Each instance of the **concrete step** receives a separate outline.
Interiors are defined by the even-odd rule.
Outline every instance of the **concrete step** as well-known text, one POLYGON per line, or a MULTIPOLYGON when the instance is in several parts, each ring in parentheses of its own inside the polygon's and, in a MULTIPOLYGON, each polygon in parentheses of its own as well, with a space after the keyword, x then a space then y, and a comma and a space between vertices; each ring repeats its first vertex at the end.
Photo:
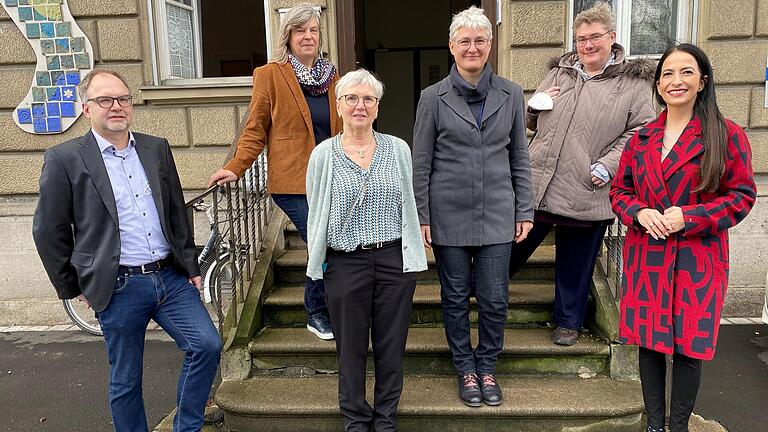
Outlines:
MULTIPOLYGON (((552 329, 505 329, 504 347, 498 358, 497 374, 569 374, 594 373, 607 376, 610 349, 605 341, 591 334, 583 334, 578 343, 570 347, 554 345, 551 340, 552 329)), ((338 371, 334 341, 321 340, 303 328, 267 328, 251 342, 249 347, 254 366, 261 369, 272 369, 286 367, 306 367, 319 371, 338 371)), ((431 327, 416 327, 409 330, 404 359, 404 370, 411 374, 442 374, 451 375, 454 371, 443 328, 431 327)), ((477 329, 471 329, 473 346, 477 346, 477 329)), ((373 372, 373 358, 371 354, 368 358, 368 370, 373 372)))
MULTIPOLYGON (((552 309, 554 301, 554 285, 550 282, 511 282, 509 288, 509 307, 507 313, 507 324, 512 325, 542 325, 552 320, 552 309)), ((265 299, 263 311, 266 323, 272 326, 304 326, 306 322, 306 316, 303 304, 304 289, 303 285, 294 285, 290 286, 279 286, 265 299)), ((411 316, 411 323, 417 325, 434 325, 443 323, 439 283, 425 283, 416 285, 411 316)), ((470 298, 470 322, 477 323, 476 299, 470 298)))
MULTIPOLYGON (((288 249, 275 261, 275 275, 278 283, 291 284, 304 283, 306 276, 307 253, 305 249, 288 249)), ((513 280, 523 281, 528 280, 554 280, 554 246, 544 246, 539 247, 526 264, 515 276, 513 280)), ((438 280, 433 251, 427 250, 427 261, 430 268, 417 274, 417 280, 438 280)))
MULTIPOLYGON (((285 245, 286 249, 306 249, 306 245, 300 236, 294 224, 289 222, 286 226, 284 231, 285 241, 285 245)), ((542 243, 542 245, 554 245, 555 237, 555 233, 553 229, 549 234, 542 243)))
MULTIPOLYGON (((405 432, 463 432, 468 430, 489 432, 512 431, 560 432, 566 430, 628 432, 642 431, 641 417, 643 405, 639 382, 613 380, 601 377, 589 379, 561 377, 498 377, 504 393, 504 404, 494 407, 468 408, 458 400, 456 379, 452 376, 406 375, 399 407, 398 430, 405 432)), ((225 421, 228 429, 241 431, 282 432, 334 432, 344 429, 338 409, 337 375, 332 374, 299 377, 291 376, 258 376, 244 381, 224 381, 216 393, 216 402, 225 412, 225 421)), ((368 378, 368 400, 372 401, 373 378, 368 378)))

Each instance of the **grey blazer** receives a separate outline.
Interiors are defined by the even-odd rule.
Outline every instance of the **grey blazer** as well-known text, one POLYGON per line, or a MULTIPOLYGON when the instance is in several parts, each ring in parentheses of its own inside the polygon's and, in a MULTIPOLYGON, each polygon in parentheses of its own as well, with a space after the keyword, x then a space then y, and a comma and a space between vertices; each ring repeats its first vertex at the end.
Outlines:
MULTIPOLYGON (((97 313, 103 311, 109 304, 117 277, 120 253, 119 220, 114 196, 106 169, 96 139, 89 131, 85 136, 58 145, 46 151, 40 181, 40 194, 33 221, 33 237, 44 267, 60 299, 75 298, 82 293, 97 313)), ((196 250, 186 210, 179 178, 167 140, 134 132, 137 153, 146 172, 163 231, 171 249, 175 268, 188 277, 198 276, 200 272, 196 257, 196 250)))
POLYGON ((533 221, 533 213, 530 164, 525 129, 523 92, 520 86, 494 74, 491 78, 479 129, 469 106, 452 85, 449 77, 423 90, 418 105, 414 130, 413 164, 414 170, 413 182, 420 223, 431 226, 432 239, 435 244, 447 246, 476 246, 506 243, 515 239, 515 221, 533 221))

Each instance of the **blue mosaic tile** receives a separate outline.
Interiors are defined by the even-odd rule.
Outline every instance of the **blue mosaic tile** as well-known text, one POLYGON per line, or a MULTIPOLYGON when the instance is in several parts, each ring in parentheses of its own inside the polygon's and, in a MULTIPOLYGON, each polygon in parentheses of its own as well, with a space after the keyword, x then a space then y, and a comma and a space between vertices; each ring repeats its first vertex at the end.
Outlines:
POLYGON ((41 49, 44 55, 49 54, 55 54, 56 50, 56 48, 54 40, 49 39, 45 39, 40 41, 41 43, 41 49))
POLYGON ((18 5, 18 4, 17 0, 5 0, 5 5, 9 7, 14 7, 18 5))
POLYGON ((52 117, 58 117, 60 116, 59 103, 57 102, 48 102, 46 105, 47 116, 52 117))
POLYGON ((75 101, 76 97, 76 87, 72 86, 65 86, 67 87, 62 87, 61 94, 61 100, 64 101, 75 101))
POLYGON ((39 86, 49 86, 51 85, 51 81, 50 74, 47 72, 42 72, 38 71, 37 73, 36 71, 36 85, 39 86))
POLYGON ((21 7, 19 8, 18 9, 19 17, 20 21, 30 21, 33 19, 33 15, 32 10, 30 7, 21 7))
POLYGON ((55 32, 57 37, 70 37, 71 35, 71 27, 69 22, 59 22, 55 24, 55 32))
POLYGON ((74 59, 72 55, 61 55, 60 58, 60 64, 62 69, 70 69, 75 68, 75 63, 74 59))
POLYGON ((55 39, 56 49, 57 53, 68 53, 69 51, 69 39, 67 38, 57 38, 59 39, 55 39))
POLYGON ((50 132, 60 132, 62 131, 62 127, 61 120, 59 117, 50 117, 48 118, 47 119, 47 131, 50 132))
POLYGON ((61 69, 60 65, 59 56, 46 56, 47 66, 48 70, 56 70, 61 69))
POLYGON ((29 0, 18 0, 18 4, 21 5, 28 5, 30 4, 29 0))
POLYGON ((62 98, 61 87, 51 87, 46 89, 47 99, 49 101, 58 101, 62 100, 62 98))
POLYGON ((36 39, 40 38, 40 25, 36 23, 30 24, 32 23, 26 23, 26 33, 28 38, 31 39, 36 39))
POLYGON ((52 85, 59 86, 67 85, 66 84, 66 76, 64 72, 65 71, 51 71, 50 73, 51 77, 51 81, 52 85))
POLYGON ((76 85, 80 84, 80 73, 77 71, 73 71, 69 72, 66 72, 66 84, 72 85, 76 85))
POLYGON ((75 103, 71 102, 63 102, 61 103, 60 104, 60 113, 62 117, 76 117, 75 103))
POLYGON ((43 133, 47 132, 45 118, 34 118, 33 121, 34 132, 37 133, 43 133))
POLYGON ((41 37, 52 38, 55 36, 55 30, 54 23, 52 22, 42 22, 44 23, 40 23, 40 33, 41 37))
POLYGON ((48 20, 47 16, 38 9, 33 7, 32 9, 34 16, 34 20, 37 21, 46 21, 48 20))
POLYGON ((28 108, 20 108, 16 110, 17 114, 17 117, 20 124, 30 124, 32 123, 32 119, 31 110, 28 108))
POLYGON ((73 37, 75 38, 71 38, 70 43, 71 52, 76 53, 80 53, 85 52, 85 45, 84 38, 82 37, 73 37))
POLYGON ((45 117, 45 104, 41 103, 33 103, 32 106, 32 117, 34 118, 38 118, 45 117))
POLYGON ((90 66, 89 57, 87 53, 82 53, 84 54, 75 54, 74 57, 75 67, 79 69, 85 69, 90 68, 90 66))
POLYGON ((46 92, 45 88, 41 87, 33 87, 32 90, 33 102, 45 102, 46 100, 46 92))

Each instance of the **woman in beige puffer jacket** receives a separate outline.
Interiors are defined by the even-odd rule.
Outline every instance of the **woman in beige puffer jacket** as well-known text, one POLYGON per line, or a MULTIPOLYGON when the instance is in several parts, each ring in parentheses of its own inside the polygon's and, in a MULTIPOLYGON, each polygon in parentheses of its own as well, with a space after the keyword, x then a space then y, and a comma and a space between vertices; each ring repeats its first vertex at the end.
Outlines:
POLYGON ((652 84, 655 64, 645 59, 627 60, 622 46, 615 43, 614 20, 609 6, 600 4, 579 14, 574 21, 575 51, 567 53, 552 65, 551 69, 537 89, 537 93, 544 92, 552 98, 553 108, 544 112, 528 108, 527 125, 535 134, 529 146, 535 212, 533 229, 522 243, 513 245, 510 267, 510 276, 520 269, 553 227, 557 225, 556 240, 555 304, 553 317, 557 327, 553 334, 553 342, 562 345, 573 345, 584 322, 591 278, 600 244, 607 226, 613 218, 608 195, 608 185, 616 170, 625 142, 643 125, 656 117, 652 99, 652 84))

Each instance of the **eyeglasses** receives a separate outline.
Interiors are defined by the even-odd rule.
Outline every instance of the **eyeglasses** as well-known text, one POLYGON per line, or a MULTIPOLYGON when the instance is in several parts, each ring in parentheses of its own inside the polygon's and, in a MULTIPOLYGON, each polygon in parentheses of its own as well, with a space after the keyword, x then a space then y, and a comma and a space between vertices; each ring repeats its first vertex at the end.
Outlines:
POLYGON ((132 96, 129 95, 125 96, 115 97, 103 96, 92 98, 87 100, 87 102, 94 101, 102 108, 111 108, 116 100, 118 105, 122 107, 130 107, 133 105, 132 100, 132 96))
POLYGON ((486 48, 489 44, 489 40, 480 38, 474 40, 466 39, 462 39, 454 42, 463 50, 468 50, 473 43, 478 50, 482 50, 486 48))
POLYGON ((361 97, 357 95, 351 94, 346 95, 342 95, 339 99, 343 98, 346 104, 351 107, 356 107, 361 99, 365 108, 372 108, 376 106, 379 100, 379 98, 372 96, 365 96, 361 97))
POLYGON ((611 32, 612 31, 607 31, 607 32, 600 34, 594 34, 588 37, 578 37, 574 40, 577 46, 582 46, 586 45, 587 41, 591 42, 593 45, 598 43, 602 38, 602 37, 611 32))

